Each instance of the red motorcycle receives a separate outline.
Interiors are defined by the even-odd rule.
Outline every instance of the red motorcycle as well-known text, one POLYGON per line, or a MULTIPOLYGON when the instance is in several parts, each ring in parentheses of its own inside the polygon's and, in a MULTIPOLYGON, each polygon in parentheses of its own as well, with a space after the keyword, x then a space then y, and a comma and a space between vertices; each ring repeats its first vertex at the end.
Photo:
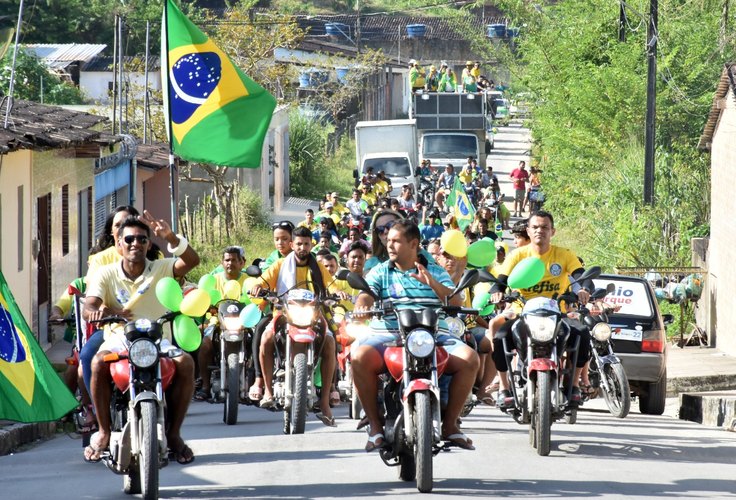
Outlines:
POLYGON ((441 404, 438 380, 445 370, 449 356, 438 340, 439 313, 451 311, 477 315, 477 310, 449 306, 447 301, 465 288, 472 286, 478 281, 478 270, 467 271, 451 294, 446 298, 445 305, 437 309, 426 308, 418 312, 412 309, 394 310, 392 304, 383 302, 372 291, 365 280, 359 274, 351 273, 348 277, 348 283, 354 288, 372 295, 377 302, 377 307, 365 313, 379 318, 388 315, 397 315, 399 330, 396 340, 387 345, 383 356, 389 373, 381 375, 383 384, 382 402, 385 419, 384 429, 386 446, 381 448, 380 455, 385 464, 399 467, 399 478, 406 481, 416 480, 418 491, 429 492, 433 490, 433 456, 450 447, 450 443, 441 444, 441 404))

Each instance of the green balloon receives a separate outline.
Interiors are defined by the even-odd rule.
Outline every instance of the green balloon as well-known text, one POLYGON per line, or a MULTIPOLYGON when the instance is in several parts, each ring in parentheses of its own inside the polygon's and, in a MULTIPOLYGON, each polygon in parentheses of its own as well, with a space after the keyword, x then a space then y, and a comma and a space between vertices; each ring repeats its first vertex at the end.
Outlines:
POLYGON ((495 304, 489 304, 484 308, 479 311, 479 316, 488 316, 492 315, 495 309, 495 304))
POLYGON ((368 202, 367 204, 366 200, 361 200, 360 204, 359 205, 361 209, 362 210, 364 211, 368 209, 368 202))
POLYGON ((479 294, 475 296, 472 302, 472 308, 480 310, 487 306, 491 296, 490 292, 485 292, 479 294))
POLYGON ((205 291, 209 292, 210 290, 214 290, 216 286, 216 279, 214 275, 208 274, 204 274, 200 279, 198 283, 198 288, 205 291))
POLYGON ((210 302, 213 306, 217 304, 222 298, 221 293, 216 289, 211 289, 207 291, 210 297, 210 302))
POLYGON ((174 279, 170 277, 165 277, 160 279, 155 288, 156 297, 163 306, 171 311, 178 312, 183 298, 182 290, 178 282, 174 279))
POLYGON ((241 310, 240 317, 242 325, 246 328, 253 328, 260 321, 261 317, 261 312, 256 304, 249 304, 241 310))
POLYGON ((248 305, 252 302, 247 290, 244 290, 239 299, 239 302, 244 303, 242 304, 248 305))
POLYGON ((200 331, 193 319, 184 315, 179 315, 174 320, 174 337, 178 346, 185 351, 192 352, 199 348, 202 338, 200 331))
POLYGON ((508 278, 508 286, 515 289, 524 289, 529 288, 535 285, 544 277, 545 271, 545 266, 542 260, 537 257, 527 257, 515 265, 508 278))
POLYGON ((496 249, 494 243, 490 240, 482 239, 471 244, 468 248, 467 254, 468 262, 471 265, 480 268, 488 266, 492 264, 496 256, 496 249))

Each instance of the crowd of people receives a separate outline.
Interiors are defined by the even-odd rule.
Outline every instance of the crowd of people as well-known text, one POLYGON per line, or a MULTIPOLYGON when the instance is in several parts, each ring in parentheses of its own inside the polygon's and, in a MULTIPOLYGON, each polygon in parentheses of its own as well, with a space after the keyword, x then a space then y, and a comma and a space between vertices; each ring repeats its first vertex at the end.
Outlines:
POLYGON ((417 60, 409 59, 409 80, 413 92, 423 91, 428 92, 446 92, 473 93, 492 90, 503 90, 503 85, 496 86, 493 80, 482 74, 480 69, 481 63, 477 61, 466 61, 459 78, 452 67, 445 61, 441 61, 439 65, 431 64, 427 70, 421 66, 417 60))

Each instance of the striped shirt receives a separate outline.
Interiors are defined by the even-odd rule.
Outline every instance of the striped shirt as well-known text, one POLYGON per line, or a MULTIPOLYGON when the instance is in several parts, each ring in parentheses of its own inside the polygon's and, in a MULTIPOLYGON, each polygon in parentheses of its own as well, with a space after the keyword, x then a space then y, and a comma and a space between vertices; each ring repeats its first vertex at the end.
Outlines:
MULTIPOLYGON (((390 301, 396 310, 411 308, 418 312, 426 307, 435 309, 443 305, 431 287, 409 276, 417 272, 416 267, 404 272, 400 270, 389 260, 373 268, 365 278, 372 291, 384 301, 390 301)), ((431 276, 442 285, 452 289, 454 285, 447 271, 437 264, 429 263, 427 269, 431 276)), ((398 324, 396 316, 392 315, 380 320, 371 321, 371 326, 378 334, 383 330, 398 330, 398 324)), ((447 333, 447 329, 444 321, 440 321, 440 333, 447 333)), ((444 314, 440 312, 440 318, 444 318, 444 314)))

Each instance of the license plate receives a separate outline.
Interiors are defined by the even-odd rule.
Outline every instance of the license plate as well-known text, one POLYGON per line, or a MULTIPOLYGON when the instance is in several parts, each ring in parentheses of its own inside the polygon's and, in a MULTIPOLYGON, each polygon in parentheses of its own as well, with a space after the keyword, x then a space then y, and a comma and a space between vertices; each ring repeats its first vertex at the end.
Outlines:
POLYGON ((612 338, 618 340, 622 340, 635 341, 642 342, 642 330, 619 329, 615 329, 612 333, 612 338))

